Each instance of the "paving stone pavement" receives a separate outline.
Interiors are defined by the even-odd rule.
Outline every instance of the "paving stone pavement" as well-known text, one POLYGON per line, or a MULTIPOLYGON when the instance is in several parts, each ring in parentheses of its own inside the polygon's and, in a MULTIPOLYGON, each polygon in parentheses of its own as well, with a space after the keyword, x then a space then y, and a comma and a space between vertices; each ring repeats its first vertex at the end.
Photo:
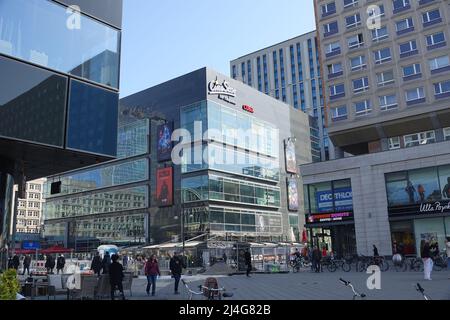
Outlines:
MULTIPOLYGON (((414 289, 414 285, 419 282, 425 290, 426 294, 434 300, 450 300, 450 275, 447 271, 433 272, 431 281, 423 281, 423 273, 417 272, 400 272, 390 271, 381 273, 381 290, 369 290, 366 285, 369 274, 356 272, 347 273, 338 271, 334 273, 326 272, 318 273, 307 272, 280 274, 252 274, 249 279, 244 275, 222 276, 215 276, 218 280, 220 286, 225 287, 228 292, 233 292, 233 297, 228 300, 350 300, 354 297, 351 289, 340 284, 339 277, 349 281, 354 285, 357 290, 366 294, 366 300, 423 300, 422 295, 414 289)), ((140 277, 133 280, 132 296, 127 295, 127 299, 134 300, 188 300, 187 291, 180 282, 180 295, 174 295, 174 280, 166 276, 157 280, 156 296, 147 296, 145 291, 147 283, 145 277, 140 277)), ((203 275, 182 277, 196 291, 208 276, 203 275)), ((196 296, 194 300, 203 300, 203 296, 196 296)), ((58 299, 65 299, 62 295, 58 299)))

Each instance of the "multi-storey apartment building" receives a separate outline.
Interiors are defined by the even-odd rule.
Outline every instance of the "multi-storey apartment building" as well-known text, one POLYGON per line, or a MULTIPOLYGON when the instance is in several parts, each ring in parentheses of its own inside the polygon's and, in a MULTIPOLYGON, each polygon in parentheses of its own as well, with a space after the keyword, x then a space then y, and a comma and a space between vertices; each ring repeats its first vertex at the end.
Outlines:
POLYGON ((450 198, 447 194, 447 166, 450 162, 449 146, 450 132, 450 82, 449 31, 450 11, 448 1, 436 0, 315 0, 315 9, 325 94, 325 101, 329 135, 335 147, 335 160, 327 163, 302 166, 301 171, 306 184, 308 223, 313 238, 333 246, 339 250, 369 254, 374 243, 386 254, 392 254, 391 246, 394 241, 403 243, 410 253, 419 253, 422 240, 437 240, 442 245, 450 230, 449 210, 438 210, 435 203, 447 204, 450 198))
POLYGON ((43 224, 42 216, 42 212, 45 200, 43 194, 44 196, 44 184, 46 180, 45 178, 43 179, 39 179, 32 181, 26 183, 26 197, 22 199, 18 199, 16 227, 15 233, 32 233, 36 234, 40 233, 41 227, 42 222, 43 224))
POLYGON ((311 142, 313 162, 329 159, 329 143, 327 131, 324 125, 325 121, 323 107, 323 92, 316 33, 314 31, 245 55, 230 62, 230 73, 232 78, 243 82, 262 92, 305 112, 311 116, 311 142))

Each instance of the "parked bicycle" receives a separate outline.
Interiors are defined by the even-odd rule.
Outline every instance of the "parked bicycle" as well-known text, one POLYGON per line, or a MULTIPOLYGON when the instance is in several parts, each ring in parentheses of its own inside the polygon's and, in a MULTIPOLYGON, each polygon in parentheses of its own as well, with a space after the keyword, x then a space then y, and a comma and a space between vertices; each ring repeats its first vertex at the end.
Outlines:
POLYGON ((393 256, 393 266, 396 271, 402 271, 404 272, 408 270, 413 271, 420 272, 418 271, 423 271, 423 262, 421 258, 420 257, 412 256, 405 256, 397 254, 393 256))
POLYGON ((382 272, 389 270, 389 264, 386 259, 382 256, 374 256, 376 257, 370 256, 366 256, 362 255, 359 262, 358 261, 358 266, 357 270, 360 272, 365 272, 369 266, 374 265, 378 266, 382 272))
POLYGON ((290 266, 293 270, 293 272, 299 272, 301 268, 306 268, 310 267, 310 261, 305 258, 301 256, 297 258, 297 257, 289 262, 290 266))
POLYGON ((360 298, 363 299, 367 296, 363 293, 361 293, 355 290, 354 286, 348 281, 344 280, 345 279, 340 278, 340 282, 346 286, 351 288, 351 289, 353 293, 353 300, 356 300, 356 298, 360 298))
POLYGON ((204 285, 199 285, 198 287, 199 291, 194 291, 184 279, 181 279, 181 281, 188 293, 188 300, 192 300, 194 296, 204 296, 206 300, 221 300, 225 298, 231 298, 233 295, 233 293, 226 292, 226 289, 223 287, 219 287, 216 278, 206 278, 204 285))

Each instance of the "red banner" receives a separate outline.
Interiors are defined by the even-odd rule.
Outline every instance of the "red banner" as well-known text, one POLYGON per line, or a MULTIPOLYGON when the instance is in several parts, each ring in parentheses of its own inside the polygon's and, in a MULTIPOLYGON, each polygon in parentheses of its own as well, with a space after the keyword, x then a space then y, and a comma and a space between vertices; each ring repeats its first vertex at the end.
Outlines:
POLYGON ((166 168, 162 168, 157 170, 156 189, 156 194, 157 202, 159 207, 172 206, 173 204, 173 167, 166 168))

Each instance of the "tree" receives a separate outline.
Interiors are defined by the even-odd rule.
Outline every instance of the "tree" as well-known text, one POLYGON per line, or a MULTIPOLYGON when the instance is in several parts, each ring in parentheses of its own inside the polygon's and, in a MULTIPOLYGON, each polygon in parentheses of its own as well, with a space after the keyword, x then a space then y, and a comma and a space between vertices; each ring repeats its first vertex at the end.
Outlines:
POLYGON ((17 279, 17 277, 16 270, 12 269, 10 269, 6 271, 0 276, 0 300, 16 300, 16 296, 20 291, 20 285, 17 279))

